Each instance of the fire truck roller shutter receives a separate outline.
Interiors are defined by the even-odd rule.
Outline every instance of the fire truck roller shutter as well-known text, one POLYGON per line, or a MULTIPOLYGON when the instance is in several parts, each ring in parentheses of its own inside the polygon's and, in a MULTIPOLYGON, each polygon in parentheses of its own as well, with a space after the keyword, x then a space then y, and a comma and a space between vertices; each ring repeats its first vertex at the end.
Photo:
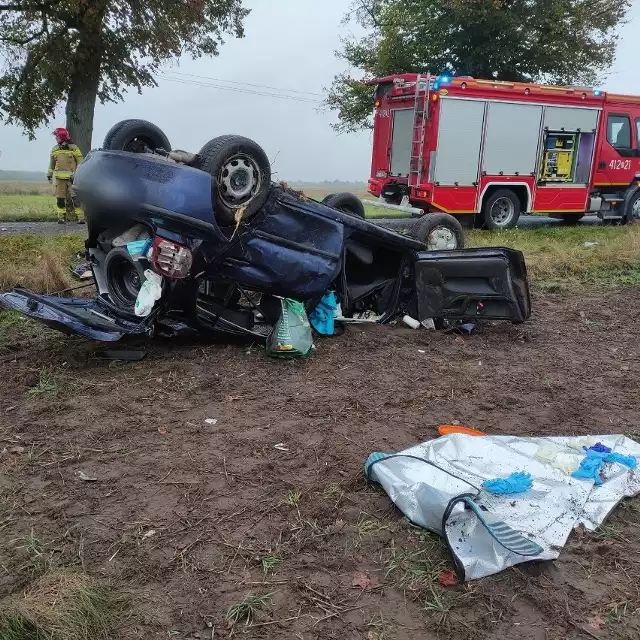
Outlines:
POLYGON ((441 98, 440 103, 440 117, 438 131, 437 151, 435 155, 435 162, 434 181, 442 185, 472 186, 478 180, 480 151, 486 102, 482 101, 441 98))
POLYGON ((512 175, 529 176, 535 172, 537 162, 538 144, 540 137, 540 130, 543 107, 538 105, 520 104, 500 102, 489 102, 483 156, 482 169, 488 176, 512 175))
POLYGON ((547 106, 545 109, 544 120, 544 127, 551 131, 561 132, 559 131, 574 132, 579 130, 584 133, 592 133, 597 126, 599 111, 595 109, 568 107, 547 106))
POLYGON ((409 176, 412 148, 414 109, 394 109, 393 114, 391 151, 390 174, 396 176, 409 176))

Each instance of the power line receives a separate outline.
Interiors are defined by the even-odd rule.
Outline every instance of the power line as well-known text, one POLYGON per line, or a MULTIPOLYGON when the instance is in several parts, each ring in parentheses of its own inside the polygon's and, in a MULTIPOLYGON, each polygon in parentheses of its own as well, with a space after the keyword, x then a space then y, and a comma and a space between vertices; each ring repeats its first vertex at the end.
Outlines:
POLYGON ((159 73, 160 78, 173 82, 183 84, 217 89, 252 95, 282 99, 309 104, 318 105, 322 104, 322 101, 309 99, 295 96, 271 94, 271 93, 250 90, 237 87, 231 87, 199 82, 192 80, 173 78, 159 73))
POLYGON ((321 104, 322 101, 309 99, 295 96, 281 95, 274 94, 235 87, 230 87, 208 83, 204 83, 190 80, 175 78, 159 74, 160 77, 169 81, 184 84, 218 89, 241 93, 283 99, 311 104, 321 104))
POLYGON ((205 80, 211 80, 217 82, 221 82, 229 84, 233 84, 266 89, 277 91, 307 95, 324 98, 325 94, 303 91, 265 85, 255 84, 205 76, 203 76, 170 70, 166 70, 161 73, 170 73, 180 77, 183 76, 205 80))

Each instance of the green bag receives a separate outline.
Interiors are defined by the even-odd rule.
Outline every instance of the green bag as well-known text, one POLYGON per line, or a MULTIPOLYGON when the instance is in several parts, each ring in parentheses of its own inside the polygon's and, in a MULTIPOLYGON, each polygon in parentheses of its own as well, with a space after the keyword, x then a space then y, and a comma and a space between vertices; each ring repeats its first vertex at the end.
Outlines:
POLYGON ((269 337, 266 344, 266 351, 269 356, 281 358, 304 358, 309 355, 313 347, 313 343, 311 327, 303 303, 284 297, 281 301, 281 315, 269 337))

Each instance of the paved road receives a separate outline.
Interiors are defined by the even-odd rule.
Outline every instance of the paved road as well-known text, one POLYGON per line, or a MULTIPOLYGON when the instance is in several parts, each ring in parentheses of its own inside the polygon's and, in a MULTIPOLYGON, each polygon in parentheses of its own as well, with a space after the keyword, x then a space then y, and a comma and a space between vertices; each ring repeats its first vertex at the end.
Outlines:
MULTIPOLYGON (((558 220, 543 216, 521 216, 518 223, 518 228, 547 228, 560 227, 564 224, 562 220, 558 220)), ((413 218, 399 218, 394 219, 381 219, 375 220, 386 227, 394 229, 405 229, 412 224, 413 218)), ((592 226, 600 223, 600 220, 595 216, 586 216, 577 224, 580 226, 592 226)))
MULTIPOLYGON (((8 222, 0 224, 0 234, 37 234, 47 235, 76 232, 85 232, 86 226, 70 223, 62 225, 51 222, 8 222)), ((522 216, 519 221, 518 228, 533 228, 558 227, 563 225, 562 221, 542 216, 522 216)), ((408 218, 399 219, 378 219, 377 222, 381 222, 383 226, 391 228, 406 228, 408 223, 414 219, 408 218)), ((594 225, 599 223, 597 216, 585 216, 578 225, 594 225)))
POLYGON ((86 225, 81 225, 74 223, 59 224, 54 222, 0 222, 0 235, 7 234, 25 234, 48 235, 77 232, 86 233, 86 225))

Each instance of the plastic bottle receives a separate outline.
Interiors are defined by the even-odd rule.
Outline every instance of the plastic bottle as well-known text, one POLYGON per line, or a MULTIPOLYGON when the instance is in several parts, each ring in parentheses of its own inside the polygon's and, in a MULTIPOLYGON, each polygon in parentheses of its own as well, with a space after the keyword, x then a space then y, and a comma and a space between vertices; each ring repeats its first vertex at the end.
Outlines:
POLYGON ((408 326, 413 329, 418 329, 421 327, 421 323, 417 320, 408 315, 405 315, 402 320, 408 326))

